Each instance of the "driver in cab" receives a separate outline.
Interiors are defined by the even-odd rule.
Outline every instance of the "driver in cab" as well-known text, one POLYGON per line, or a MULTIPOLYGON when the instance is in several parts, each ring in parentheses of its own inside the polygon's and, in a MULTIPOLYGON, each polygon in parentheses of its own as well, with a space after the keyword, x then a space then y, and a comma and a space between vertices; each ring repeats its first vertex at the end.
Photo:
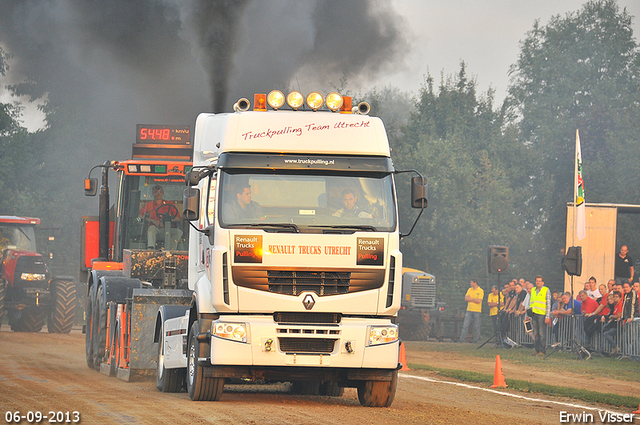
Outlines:
MULTIPOLYGON (((165 239, 165 225, 163 218, 170 218, 171 221, 177 221, 181 220, 181 216, 174 202, 163 199, 164 193, 163 187, 159 185, 154 185, 152 189, 152 194, 155 200, 147 202, 140 211, 139 215, 145 219, 149 225, 147 232, 148 249, 155 249, 156 241, 165 239)), ((183 233, 179 228, 171 228, 170 231, 171 242, 175 245, 166 248, 175 249, 183 233)))
POLYGON ((341 202, 344 207, 333 213, 333 216, 338 217, 369 218, 373 218, 372 214, 359 208, 357 204, 357 198, 354 193, 352 189, 345 189, 342 193, 341 202))

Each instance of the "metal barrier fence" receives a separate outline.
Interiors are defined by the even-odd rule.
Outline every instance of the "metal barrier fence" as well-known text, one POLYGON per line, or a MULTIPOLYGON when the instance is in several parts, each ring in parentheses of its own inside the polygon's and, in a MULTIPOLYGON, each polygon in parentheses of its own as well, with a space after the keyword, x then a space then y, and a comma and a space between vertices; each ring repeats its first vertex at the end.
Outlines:
MULTIPOLYGON (((587 337, 584 328, 584 316, 565 317, 559 319, 555 325, 547 327, 546 342, 547 347, 555 346, 565 350, 572 350, 572 340, 575 339, 576 343, 590 351, 611 354, 614 348, 604 337, 604 326, 598 323, 591 338, 587 337)), ((640 318, 633 321, 618 325, 614 339, 618 349, 618 354, 624 357, 640 359, 640 318)), ((516 316, 510 313, 507 318, 508 330, 506 325, 506 336, 518 345, 529 346, 533 347, 534 341, 531 333, 526 332, 524 324, 525 316, 516 316)))

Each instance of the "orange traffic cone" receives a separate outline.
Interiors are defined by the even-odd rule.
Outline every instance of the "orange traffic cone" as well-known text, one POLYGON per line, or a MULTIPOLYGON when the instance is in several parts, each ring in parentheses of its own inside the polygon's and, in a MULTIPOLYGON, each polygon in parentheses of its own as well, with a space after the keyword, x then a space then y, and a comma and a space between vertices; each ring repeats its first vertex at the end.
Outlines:
POLYGON ((507 386, 506 382, 505 381, 502 369, 501 360, 499 354, 498 356, 497 354, 496 359, 494 378, 494 384, 490 387, 493 388, 506 388, 507 386))
POLYGON ((640 414, 640 406, 639 404, 638 410, 637 410, 631 413, 637 414, 640 414))
POLYGON ((401 342, 400 347, 400 363, 402 363, 402 367, 399 371, 409 371, 412 370, 408 367, 407 362, 405 349, 404 344, 405 343, 401 342))

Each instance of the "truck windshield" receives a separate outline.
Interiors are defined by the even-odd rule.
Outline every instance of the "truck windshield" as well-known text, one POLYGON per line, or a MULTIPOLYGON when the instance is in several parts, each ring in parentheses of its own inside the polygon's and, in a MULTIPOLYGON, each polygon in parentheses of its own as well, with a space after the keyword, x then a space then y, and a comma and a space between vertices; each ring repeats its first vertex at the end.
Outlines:
POLYGON ((175 176, 129 176, 125 192, 128 199, 124 202, 129 212, 123 215, 129 217, 123 248, 140 249, 188 250, 188 232, 184 227, 184 223, 182 219, 182 195, 185 185, 183 177, 175 176))
POLYGON ((24 250, 32 252, 36 252, 36 240, 34 226, 4 225, 0 225, 0 252, 9 247, 15 247, 18 249, 24 250))
POLYGON ((387 174, 379 176, 329 175, 303 175, 287 173, 254 174, 223 171, 220 176, 219 209, 220 222, 223 227, 262 227, 266 229, 279 229, 296 232, 351 231, 359 230, 368 231, 393 231, 396 227, 396 210, 392 176, 387 174))

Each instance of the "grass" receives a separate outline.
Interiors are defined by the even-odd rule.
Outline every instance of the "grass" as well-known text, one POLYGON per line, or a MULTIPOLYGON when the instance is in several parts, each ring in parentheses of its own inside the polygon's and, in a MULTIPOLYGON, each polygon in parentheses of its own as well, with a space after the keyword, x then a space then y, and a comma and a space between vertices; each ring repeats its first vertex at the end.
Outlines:
MULTIPOLYGON (((505 379, 508 388, 525 392, 545 394, 553 396, 564 397, 581 400, 589 402, 629 408, 637 408, 640 404, 640 397, 626 396, 579 389, 575 388, 558 386, 513 379, 505 379)), ((489 385, 493 383, 494 376, 487 374, 458 370, 438 368, 426 365, 409 363, 409 368, 417 370, 425 370, 434 372, 441 376, 452 378, 462 381, 485 384, 489 385)))
MULTIPOLYGON (((492 360, 499 354, 503 362, 507 360, 513 364, 519 364, 532 369, 543 369, 547 371, 570 372, 582 375, 585 380, 597 383, 597 379, 605 375, 615 379, 636 382, 640 373, 640 362, 624 359, 620 360, 594 355, 587 361, 579 360, 575 354, 566 352, 555 352, 551 355, 543 359, 531 356, 531 350, 526 348, 506 350, 497 348, 491 343, 478 350, 478 344, 464 344, 421 342, 405 342, 407 348, 413 351, 432 351, 454 353, 461 357, 477 357, 492 360)), ((629 408, 638 408, 640 401, 639 397, 620 395, 540 383, 536 383, 517 379, 504 379, 509 388, 525 392, 535 393, 572 398, 589 402, 629 408)), ((409 368, 434 372, 439 375, 463 381, 491 385, 494 378, 492 374, 487 374, 462 370, 442 368, 420 364, 409 363, 409 368)))
POLYGON ((629 381, 637 381, 640 374, 640 362, 627 359, 619 360, 594 354, 588 361, 579 360, 574 353, 560 351, 556 352, 546 351, 550 355, 543 360, 531 356, 532 349, 523 348, 506 350, 495 348, 492 342, 477 350, 478 344, 466 344, 419 342, 410 341, 405 343, 407 347, 415 351, 453 352, 461 356, 478 357, 493 360, 498 354, 504 360, 534 368, 543 368, 549 371, 570 372, 582 375, 587 379, 592 379, 596 380, 605 374, 615 379, 629 381))

